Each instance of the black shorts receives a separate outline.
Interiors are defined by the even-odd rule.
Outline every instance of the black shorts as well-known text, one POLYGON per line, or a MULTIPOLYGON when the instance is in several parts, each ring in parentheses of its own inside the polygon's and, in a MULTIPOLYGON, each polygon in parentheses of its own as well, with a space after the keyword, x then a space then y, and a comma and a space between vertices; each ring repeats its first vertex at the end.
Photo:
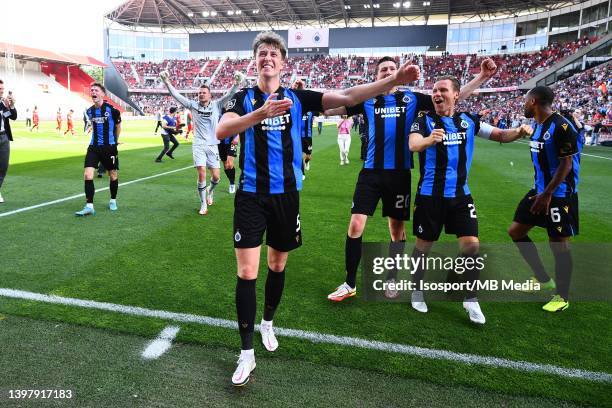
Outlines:
POLYGON ((529 198, 537 195, 536 191, 532 188, 523 198, 518 205, 514 217, 514 221, 521 224, 538 226, 546 229, 550 237, 567 237, 574 236, 579 234, 579 215, 578 195, 574 194, 570 197, 552 197, 548 215, 542 214, 533 214, 529 211, 533 203, 529 198))
POLYGON ((85 168, 90 167, 97 168, 99 163, 101 162, 106 170, 119 170, 119 162, 117 146, 116 145, 96 146, 90 145, 87 150, 84 166, 85 168))
POLYGON ((240 190, 236 193, 234 205, 234 248, 252 248, 260 246, 263 241, 263 234, 266 233, 266 245, 282 252, 287 252, 297 248, 302 245, 302 239, 299 209, 299 192, 291 192, 280 194, 262 194, 246 192, 240 190))
POLYGON ((223 162, 227 161, 228 156, 235 157, 236 157, 237 153, 237 149, 236 145, 232 144, 219 143, 218 147, 219 155, 221 161, 223 162))
POLYGON ((400 220, 410 220, 411 174, 411 170, 394 170, 362 169, 359 174, 353 198, 351 213, 372 216, 380 199, 383 203, 382 216, 400 220))
POLYGON ((302 140, 302 151, 304 154, 311 155, 312 153, 312 137, 303 137, 302 140))
POLYGON ((453 234, 458 237, 469 236, 473 236, 478 237, 478 223, 475 206, 471 195, 456 198, 434 197, 417 194, 415 199, 413 225, 413 235, 421 239, 428 241, 437 241, 441 233, 443 226, 446 234, 453 234))

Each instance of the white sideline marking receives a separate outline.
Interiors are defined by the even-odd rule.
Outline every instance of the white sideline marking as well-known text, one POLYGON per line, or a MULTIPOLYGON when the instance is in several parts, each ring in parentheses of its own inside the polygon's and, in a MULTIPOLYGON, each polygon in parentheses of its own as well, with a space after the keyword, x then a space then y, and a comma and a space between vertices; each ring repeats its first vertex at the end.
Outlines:
MULTIPOLYGON (((27 207, 22 208, 7 212, 0 213, 0 217, 4 217, 23 212, 59 203, 86 196, 83 193, 75 195, 71 196, 60 199, 47 202, 27 207)), ((182 168, 173 170, 133 180, 121 183, 119 183, 119 186, 124 186, 135 183, 159 177, 193 168, 193 166, 189 166, 182 168)), ((102 191, 109 190, 109 187, 105 187, 96 189, 96 193, 102 191)))
POLYGON ((158 358, 171 348, 172 342, 181 328, 174 326, 169 326, 164 328, 157 338, 149 343, 145 349, 142 354, 142 358, 149 360, 158 358))
MULTIPOLYGON (((603 159, 608 160, 612 160, 612 158, 608 157, 606 157, 590 154, 581 152, 581 156, 588 156, 603 159)), ((522 144, 526 144, 529 145, 529 142, 518 140, 517 142, 522 144)))
MULTIPOLYGON (((443 350, 377 341, 371 341, 366 339, 326 334, 316 332, 282 328, 275 327, 275 334, 282 336, 308 340, 315 343, 332 344, 410 355, 426 358, 459 362, 470 365, 475 364, 499 368, 507 368, 520 371, 544 373, 569 378, 575 378, 599 382, 612 383, 612 374, 605 372, 597 372, 571 368, 567 368, 546 364, 541 364, 480 355, 454 352, 443 350)), ((237 322, 229 320, 197 315, 149 309, 138 307, 49 295, 5 288, 0 288, 0 296, 87 308, 162 319, 188 323, 194 323, 225 328, 237 329, 237 322)), ((255 329, 259 330, 258 324, 255 329)))

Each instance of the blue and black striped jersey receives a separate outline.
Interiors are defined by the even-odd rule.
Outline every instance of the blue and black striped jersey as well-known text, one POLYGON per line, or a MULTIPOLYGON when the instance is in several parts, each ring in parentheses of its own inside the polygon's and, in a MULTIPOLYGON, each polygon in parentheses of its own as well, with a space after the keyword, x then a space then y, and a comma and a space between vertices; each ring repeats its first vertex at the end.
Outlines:
POLYGON ((572 156, 572 169, 565 179, 553 193, 553 197, 568 197, 577 192, 578 188, 580 165, 580 154, 582 143, 578 132, 573 124, 561 115, 555 112, 541 124, 535 124, 535 128, 530 140, 531 157, 534 168, 534 188, 538 194, 543 192, 552 179, 560 163, 559 159, 565 157, 572 156))
POLYGON ((472 114, 457 112, 451 117, 442 117, 434 113, 420 115, 414 123, 411 129, 411 133, 418 133, 427 138, 435 128, 444 129, 445 133, 442 142, 434 144, 419 153, 420 177, 417 193, 421 195, 450 198, 459 197, 470 195, 468 184, 468 176, 473 157, 474 143, 474 137, 480 133, 480 122, 478 117, 472 114))
POLYGON ((408 137, 410 128, 416 116, 419 111, 428 111, 434 109, 431 96, 407 90, 400 91, 387 95, 380 95, 355 106, 346 109, 349 116, 363 114, 367 135, 367 150, 364 168, 369 169, 409 169, 413 168, 412 155, 408 147, 408 137))
POLYGON ((111 105, 106 102, 104 102, 99 108, 94 105, 87 109, 86 114, 92 125, 92 137, 90 143, 93 146, 101 146, 116 145, 117 143, 116 127, 121 121, 121 116, 119 111, 111 105))
MULTIPOLYGON (((277 194, 296 191, 300 191, 302 187, 302 117, 307 112, 322 112, 322 93, 313 91, 301 90, 292 90, 281 87, 274 92, 278 95, 277 99, 290 98, 293 103, 289 111, 283 115, 265 120, 253 127, 246 129, 240 136, 241 147, 239 161, 239 165, 242 171, 240 178, 240 189, 247 192, 270 194, 277 194)), ((259 109, 269 97, 256 86, 252 88, 245 88, 235 94, 226 107, 227 111, 236 113, 242 116, 259 109)))

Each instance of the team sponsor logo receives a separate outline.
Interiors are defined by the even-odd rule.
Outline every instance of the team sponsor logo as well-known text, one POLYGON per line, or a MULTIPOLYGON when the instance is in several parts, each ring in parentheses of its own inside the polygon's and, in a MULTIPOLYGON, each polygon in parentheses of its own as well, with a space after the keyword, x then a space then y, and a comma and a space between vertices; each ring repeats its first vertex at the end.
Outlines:
POLYGON ((545 133, 543 137, 543 140, 547 141, 548 140, 549 140, 551 136, 549 132, 548 131, 546 132, 545 133))
POLYGON ((235 242, 239 242, 241 239, 241 235, 238 230, 235 234, 234 237, 235 242))
POLYGON ((464 129, 467 129, 469 125, 468 125, 467 121, 463 120, 462 120, 460 125, 462 125, 460 126, 464 129))
POLYGON ((415 122, 415 123, 412 124, 411 128, 411 132, 419 131, 420 129, 420 128, 419 124, 415 122))
POLYGON ((463 141, 465 141, 467 137, 465 132, 451 132, 453 133, 448 133, 444 134, 443 139, 443 144, 448 146, 449 145, 459 145, 463 143, 463 141))
POLYGON ((232 98, 227 104, 227 105, 226 109, 229 110, 233 109, 236 103, 236 98, 232 98))
POLYGON ((391 107, 375 108, 375 114, 380 115, 381 118, 394 117, 398 117, 402 114, 404 114, 406 110, 406 106, 394 106, 396 107, 391 107))
POLYGON ((535 153, 539 153, 544 147, 544 143, 542 142, 534 141, 530 141, 530 144, 529 142, 531 152, 535 153))
POLYGON ((291 114, 286 114, 284 115, 265 119, 261 122, 262 126, 262 130, 267 131, 275 131, 284 130, 291 127, 291 114))
POLYGON ((92 117, 91 120, 94 123, 98 124, 102 124, 106 122, 107 121, 107 117, 92 117))
POLYGON ((411 103, 412 102, 412 98, 408 95, 404 95, 404 97, 402 99, 403 102, 407 104, 411 103))

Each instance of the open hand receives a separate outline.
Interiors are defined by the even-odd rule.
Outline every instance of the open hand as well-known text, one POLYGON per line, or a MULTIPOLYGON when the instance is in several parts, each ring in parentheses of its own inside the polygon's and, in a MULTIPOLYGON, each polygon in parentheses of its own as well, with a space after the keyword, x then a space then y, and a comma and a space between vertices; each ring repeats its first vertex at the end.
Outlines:
POLYGON ((290 109, 292 105, 291 99, 278 100, 278 94, 272 93, 268 98, 264 104, 260 109, 264 114, 266 118, 271 118, 283 115, 286 111, 290 109))

